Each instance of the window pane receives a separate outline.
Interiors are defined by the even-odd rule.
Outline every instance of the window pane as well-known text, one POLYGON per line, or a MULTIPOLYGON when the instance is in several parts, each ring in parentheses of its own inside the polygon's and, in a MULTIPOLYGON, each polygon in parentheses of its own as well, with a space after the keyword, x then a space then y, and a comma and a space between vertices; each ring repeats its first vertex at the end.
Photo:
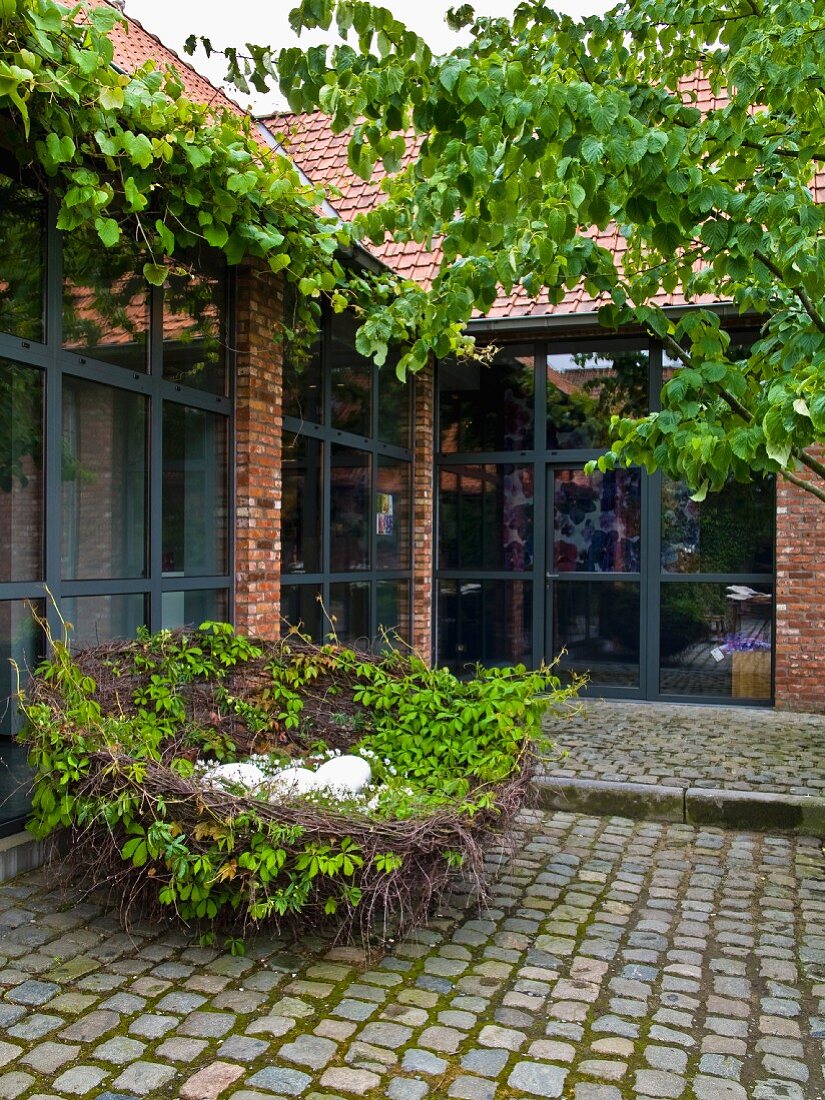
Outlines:
POLYGON ((516 451, 533 449, 535 366, 533 347, 529 345, 519 345, 502 350, 488 367, 475 362, 448 363, 441 366, 439 374, 440 448, 443 452, 454 453, 486 451, 516 451))
POLYGON ((411 463, 379 456, 378 461, 376 500, 376 517, 377 569, 409 569, 411 560, 410 500, 411 463))
POLYGON ((43 450, 42 422, 43 418, 43 377, 41 372, 0 359, 0 582, 36 580, 42 576, 43 473, 42 468, 43 450))
POLYGON ((521 662, 532 663, 532 582, 448 580, 438 584, 438 662, 460 671, 470 671, 478 661, 487 666, 505 666, 521 662))
POLYGON ((322 423, 321 340, 316 340, 305 360, 296 361, 291 355, 287 347, 285 351, 283 401, 283 415, 293 417, 303 421, 322 423))
POLYGON ((0 331, 24 339, 40 342, 44 341, 45 199, 40 193, 0 173, 0 331))
POLYGON ((163 575, 216 575, 227 572, 228 542, 227 485, 228 481, 227 420, 223 417, 173 403, 164 403, 163 416, 163 575))
POLYGON ((523 571, 533 567, 533 466, 489 465, 479 466, 451 466, 442 468, 439 476, 440 568, 466 568, 523 571))
POLYGON ((133 638, 139 627, 147 625, 146 597, 141 594, 121 594, 101 596, 64 598, 62 611, 65 617, 72 625, 71 643, 74 651, 93 646, 115 639, 133 638))
MULTIPOLYGON (((43 637, 25 601, 0 601, 0 830, 5 823, 27 816, 30 806, 30 791, 29 782, 32 774, 27 763, 27 749, 9 739, 22 729, 22 720, 13 697, 17 690, 16 676, 10 661, 16 661, 24 681, 27 669, 33 669, 43 652, 43 637)), ((45 612, 42 603, 36 603, 37 613, 42 616, 45 612)))
POLYGON ((61 557, 63 578, 72 579, 137 577, 146 576, 147 427, 148 399, 117 389, 64 376, 62 406, 62 528, 61 557))
POLYGON ((282 538, 283 573, 312 573, 321 571, 322 523, 322 467, 323 445, 317 439, 285 432, 284 437, 283 462, 282 538))
POLYGON ((228 594, 226 590, 194 590, 162 593, 162 629, 175 629, 182 626, 197 626, 206 621, 228 621, 228 594))
POLYGON ((329 625, 323 613, 320 588, 310 584, 304 585, 283 585, 281 596, 282 635, 286 633, 290 627, 296 627, 316 641, 321 641, 329 629, 329 625))
POLYGON ((220 395, 226 394, 226 267, 221 255, 203 248, 187 269, 177 266, 172 269, 164 291, 163 336, 163 377, 172 381, 220 395))
POLYGON ((358 325, 354 317, 346 314, 332 314, 331 325, 330 366, 331 370, 331 419, 333 427, 366 437, 371 434, 371 419, 372 363, 355 350, 355 337, 358 325))
POLYGON ((747 484, 732 483, 719 492, 710 494, 700 503, 690 499, 690 490, 682 483, 665 480, 662 486, 662 529, 661 570, 670 573, 773 573, 774 479, 768 478, 747 484))
POLYGON ((640 522, 641 478, 639 470, 620 470, 589 475, 580 470, 558 470, 554 477, 554 572, 640 572, 640 522))
POLYGON ((586 449, 602 447, 607 444, 610 419, 613 414, 627 416, 644 415, 648 410, 648 351, 641 348, 608 352, 583 351, 568 353, 552 353, 547 355, 547 448, 552 449, 586 449))
POLYGON ((95 233, 63 234, 63 346, 73 351, 139 372, 146 371, 150 309, 149 288, 142 275, 144 259, 136 248, 125 243, 119 248, 104 248, 95 233))
POLYGON ((769 699, 771 695, 771 674, 773 595, 771 586, 716 583, 694 583, 674 582, 661 585, 660 690, 665 694, 716 696, 758 699, 769 699))
POLYGON ((330 554, 330 569, 334 572, 365 569, 370 567, 370 529, 371 507, 370 478, 370 458, 367 453, 334 444, 331 449, 330 554))
POLYGON ((553 654, 559 653, 564 647, 567 651, 561 662, 562 668, 588 675, 591 682, 597 685, 637 686, 639 682, 640 636, 640 587, 638 583, 618 582, 592 582, 560 581, 553 584, 553 654))
POLYGON ((371 584, 366 581, 348 583, 338 583, 330 585, 330 616, 332 620, 332 627, 339 641, 345 644, 357 644, 364 647, 369 647, 372 641, 370 622, 370 604, 371 584))
POLYGON ((412 378, 402 382, 395 373, 395 359, 391 356, 385 366, 378 371, 379 397, 378 422, 378 437, 381 441, 403 447, 411 447, 411 405, 413 386, 412 378))
POLYGON ((408 641, 410 637, 410 581, 381 581, 376 584, 377 620, 380 635, 383 630, 387 635, 391 647, 395 638, 408 641))

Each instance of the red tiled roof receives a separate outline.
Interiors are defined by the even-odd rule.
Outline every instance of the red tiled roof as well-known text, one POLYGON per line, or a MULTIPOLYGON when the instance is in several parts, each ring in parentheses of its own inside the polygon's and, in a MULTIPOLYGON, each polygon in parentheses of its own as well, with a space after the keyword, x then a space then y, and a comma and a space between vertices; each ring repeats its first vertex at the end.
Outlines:
MULTIPOLYGON (((375 208, 383 199, 381 183, 386 174, 379 164, 371 181, 364 181, 354 175, 348 165, 347 154, 350 132, 333 134, 328 116, 316 111, 304 114, 285 114, 271 116, 262 120, 269 130, 281 140, 287 153, 314 184, 334 189, 329 201, 342 218, 347 219, 375 208)), ((531 298, 518 286, 509 296, 502 293, 487 314, 490 318, 529 317, 592 312, 608 298, 594 299, 580 285, 566 293, 562 301, 555 305, 531 298)), ((426 285, 431 283, 439 269, 440 253, 415 242, 401 244, 390 241, 378 246, 367 245, 373 253, 399 274, 426 285)), ((706 79, 698 75, 682 80, 681 86, 685 99, 703 111, 721 108, 727 101, 726 97, 714 95, 706 79)), ((624 252, 626 246, 617 226, 613 225, 603 231, 594 233, 598 243, 618 256, 624 252)), ((679 293, 663 294, 654 299, 661 306, 685 305, 687 300, 679 293)), ((817 186, 825 200, 825 175, 817 178, 817 186)), ((706 295, 694 304, 711 304, 716 300, 706 295)), ((415 147, 410 145, 406 157, 406 164, 414 157, 415 147)))
MULTIPOLYGON (((132 72, 148 60, 154 60, 159 68, 174 67, 180 76, 185 89, 186 96, 195 102, 230 110, 241 116, 246 113, 221 90, 195 70, 193 66, 168 47, 155 35, 147 31, 140 22, 131 16, 127 16, 125 25, 116 26, 110 36, 114 46, 115 62, 127 72, 132 72)), ((107 0, 90 0, 93 6, 118 7, 107 0)))

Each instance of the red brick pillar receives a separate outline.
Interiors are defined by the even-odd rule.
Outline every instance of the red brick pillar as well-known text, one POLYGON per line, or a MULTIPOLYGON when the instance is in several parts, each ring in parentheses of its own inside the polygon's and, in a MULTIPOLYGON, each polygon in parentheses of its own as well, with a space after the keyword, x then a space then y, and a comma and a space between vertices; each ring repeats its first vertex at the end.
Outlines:
MULTIPOLYGON (((809 493, 779 477, 777 481, 776 580, 776 656, 775 695, 777 708, 798 711, 825 712, 825 647, 822 643, 825 636, 825 504, 809 493)), ((804 470, 797 475, 805 480, 811 476, 804 470)))
POLYGON ((428 662, 432 659, 434 595, 433 579, 434 561, 434 429, 435 411, 434 370, 429 367, 416 376, 414 398, 414 425, 413 508, 414 531, 413 548, 413 592, 412 643, 415 650, 428 662))
POLYGON ((270 639, 278 637, 280 600, 280 564, 283 347, 274 339, 275 327, 283 315, 283 283, 259 266, 244 266, 238 275, 235 440, 236 504, 235 527, 235 624, 239 631, 270 639))

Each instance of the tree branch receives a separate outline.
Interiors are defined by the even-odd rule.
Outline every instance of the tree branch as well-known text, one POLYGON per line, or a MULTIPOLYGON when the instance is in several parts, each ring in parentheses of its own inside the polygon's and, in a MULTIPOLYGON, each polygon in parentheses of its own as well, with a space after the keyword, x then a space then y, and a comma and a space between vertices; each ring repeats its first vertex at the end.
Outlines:
POLYGON ((825 503, 825 489, 803 479, 798 477, 787 470, 782 470, 781 474, 788 482, 812 494, 825 503))
POLYGON ((771 259, 759 250, 755 250, 753 255, 758 260, 784 285, 794 293, 813 322, 820 332, 825 333, 825 321, 817 310, 804 287, 789 286, 780 269, 771 259))
POLYGON ((804 450, 798 451, 794 450, 794 454, 801 464, 805 466, 825 481, 825 464, 816 459, 804 450))

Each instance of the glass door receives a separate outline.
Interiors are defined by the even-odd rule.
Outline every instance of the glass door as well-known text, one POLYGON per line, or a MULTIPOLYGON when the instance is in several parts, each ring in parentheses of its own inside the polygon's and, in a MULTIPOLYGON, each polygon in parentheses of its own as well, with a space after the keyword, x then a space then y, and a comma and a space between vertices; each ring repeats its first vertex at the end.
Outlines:
POLYGON ((550 466, 547 471, 547 543, 545 611, 545 646, 548 659, 564 650, 562 669, 589 675, 589 682, 598 694, 643 695, 646 689, 642 643, 643 590, 642 581, 643 559, 642 473, 638 468, 586 475, 580 467, 550 466))

